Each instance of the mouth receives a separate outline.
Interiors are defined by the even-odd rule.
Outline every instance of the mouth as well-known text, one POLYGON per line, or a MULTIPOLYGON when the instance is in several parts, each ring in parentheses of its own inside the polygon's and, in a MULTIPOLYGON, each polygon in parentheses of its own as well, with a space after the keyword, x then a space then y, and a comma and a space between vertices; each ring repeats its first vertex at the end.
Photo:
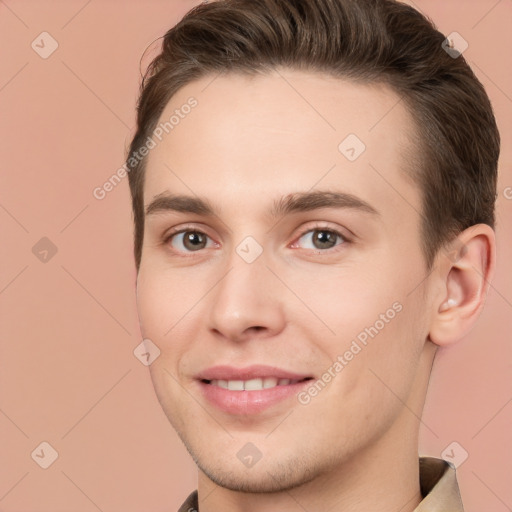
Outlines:
POLYGON ((293 400, 299 392, 303 390, 314 377, 310 375, 295 373, 275 367, 263 365, 254 365, 246 368, 237 368, 229 366, 217 366, 209 368, 195 377, 202 395, 210 405, 232 416, 251 416, 256 415, 271 407, 276 408, 292 407, 298 402, 293 400))
POLYGON ((260 378, 254 378, 247 380, 234 380, 214 379, 210 380, 206 379, 201 379, 201 382, 210 385, 218 387, 231 391, 259 391, 273 388, 279 386, 286 386, 308 381, 313 379, 313 377, 305 377, 301 379, 295 379, 271 377, 262 377, 260 378))

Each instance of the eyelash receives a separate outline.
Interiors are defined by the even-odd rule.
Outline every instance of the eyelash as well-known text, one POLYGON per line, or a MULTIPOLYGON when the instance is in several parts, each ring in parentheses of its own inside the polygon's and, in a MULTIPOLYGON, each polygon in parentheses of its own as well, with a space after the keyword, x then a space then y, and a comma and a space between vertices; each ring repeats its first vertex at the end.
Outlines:
MULTIPOLYGON (((316 254, 325 253, 330 254, 338 252, 342 246, 353 243, 351 239, 337 230, 323 225, 314 225, 301 232, 299 236, 294 239, 298 241, 292 243, 294 245, 305 235, 311 232, 320 231, 330 232, 338 237, 343 241, 328 249, 304 249, 307 251, 313 252, 316 254)), ((164 245, 168 245, 171 241, 173 237, 182 233, 191 232, 202 234, 211 239, 207 234, 193 226, 185 226, 176 231, 173 231, 164 237, 164 245)), ((201 252, 201 249, 197 251, 182 251, 174 249, 170 249, 174 252, 183 255, 184 253, 192 255, 196 252, 201 252)))

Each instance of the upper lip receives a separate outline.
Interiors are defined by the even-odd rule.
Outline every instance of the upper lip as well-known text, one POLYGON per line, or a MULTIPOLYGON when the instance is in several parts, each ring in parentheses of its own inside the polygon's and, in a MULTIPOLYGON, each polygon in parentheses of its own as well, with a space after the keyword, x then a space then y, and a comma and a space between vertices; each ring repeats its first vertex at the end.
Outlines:
POLYGON ((300 374, 292 372, 276 367, 264 365, 253 365, 242 368, 238 368, 226 365, 219 365, 208 368, 195 376, 199 380, 248 380, 256 378, 262 378, 273 377, 279 379, 301 380, 312 376, 307 374, 300 374))

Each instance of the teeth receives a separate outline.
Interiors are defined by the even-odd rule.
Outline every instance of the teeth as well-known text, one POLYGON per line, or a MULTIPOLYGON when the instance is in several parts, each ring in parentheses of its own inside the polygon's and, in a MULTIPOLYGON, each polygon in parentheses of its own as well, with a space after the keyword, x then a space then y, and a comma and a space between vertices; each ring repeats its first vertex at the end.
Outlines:
POLYGON ((272 377, 268 377, 268 378, 263 379, 263 388, 265 389, 275 387, 278 383, 278 379, 272 377))
POLYGON ((209 384, 233 391, 240 391, 245 390, 249 391, 254 390, 261 390, 271 388, 280 385, 286 385, 298 383, 300 380, 283 379, 279 379, 272 377, 268 377, 264 378, 256 378, 244 381, 242 380, 211 380, 209 384))
POLYGON ((263 380, 259 378, 255 378, 255 379, 245 381, 244 384, 244 389, 247 390, 259 390, 263 389, 263 380))
POLYGON ((244 390, 244 381, 238 380, 235 380, 231 381, 227 381, 228 383, 228 389, 231 390, 244 390))

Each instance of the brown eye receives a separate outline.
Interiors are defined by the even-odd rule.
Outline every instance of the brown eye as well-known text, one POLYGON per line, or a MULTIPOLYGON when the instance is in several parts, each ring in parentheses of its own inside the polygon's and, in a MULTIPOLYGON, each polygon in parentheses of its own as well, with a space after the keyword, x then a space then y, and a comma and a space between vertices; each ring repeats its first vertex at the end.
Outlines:
POLYGON ((345 238, 341 234, 336 231, 327 229, 314 229, 308 231, 301 236, 298 243, 304 248, 310 249, 323 250, 329 249, 346 242, 345 238), (336 241, 341 240, 341 243, 336 241), (302 241, 302 244, 299 242, 302 241))
POLYGON ((313 243, 317 248, 322 249, 330 248, 336 245, 337 234, 329 231, 324 230, 320 231, 315 231, 312 239, 313 243))
POLYGON ((173 234, 169 239, 171 243, 172 247, 180 251, 190 251, 194 252, 205 248, 207 244, 208 239, 207 235, 199 231, 193 231, 189 230, 173 234))

